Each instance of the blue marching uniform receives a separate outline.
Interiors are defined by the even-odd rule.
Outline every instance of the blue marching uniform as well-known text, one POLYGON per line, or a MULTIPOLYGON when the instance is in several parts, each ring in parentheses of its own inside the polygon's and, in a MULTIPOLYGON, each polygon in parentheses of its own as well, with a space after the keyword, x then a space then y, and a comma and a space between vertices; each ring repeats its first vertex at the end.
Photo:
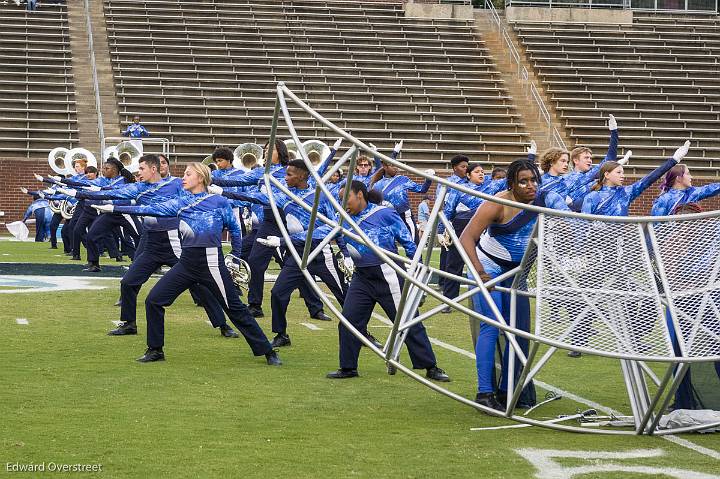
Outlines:
POLYGON ((570 206, 571 210, 577 212, 581 211, 583 200, 591 191, 593 180, 597 179, 597 176, 602 165, 608 161, 617 161, 617 151, 619 139, 619 135, 617 130, 612 130, 611 134, 609 147, 605 157, 599 164, 594 166, 586 172, 573 171, 566 175, 568 179, 569 187, 567 194, 571 201, 570 206))
MULTIPOLYGON (((342 314, 358 331, 365 332, 376 303, 379 304, 389 318, 395 318, 403 286, 404 280, 390 266, 386 264, 365 245, 345 236, 346 245, 350 255, 354 262, 354 271, 343 306, 342 314)), ((369 203, 367 208, 352 218, 375 245, 392 253, 397 253, 396 241, 400 243, 405 249, 408 256, 413 256, 416 251, 416 245, 406 226, 394 209, 369 203)), ((423 324, 419 323, 409 328, 405 341, 413 367, 417 369, 436 367, 436 359, 423 324)), ((341 369, 357 369, 359 354, 362 344, 341 322, 338 326, 339 332, 339 361, 341 369)))
POLYGON ((126 128, 127 129, 122 132, 122 136, 127 136, 131 138, 138 138, 149 137, 150 135, 149 131, 142 125, 133 123, 126 128))
MULTIPOLYGON (((272 321, 272 331, 278 334, 286 334, 287 326, 287 310, 292 292, 305 284, 306 280, 299 266, 292 255, 288 253, 285 256, 282 268, 271 291, 272 321)), ((296 250, 303 251, 308 230, 310 226, 310 213, 291 198, 279 191, 272 191, 278 208, 283 211, 288 232, 296 250)), ((343 276, 339 271, 336 259, 328 243, 319 254, 307 266, 308 271, 322 280, 341 304, 345 301, 346 285, 343 276)), ((317 247, 330 233, 333 228, 316 219, 312 237, 312 248, 317 247)), ((315 198, 315 187, 300 189, 292 187, 288 189, 308 205, 313 205, 315 198)), ((336 217, 333 207, 326 198, 322 197, 319 202, 318 213, 330 218, 336 217)), ((232 198, 249 199, 246 195, 224 191, 223 195, 232 198)), ((261 193, 252 199, 269 205, 269 199, 261 193)), ((344 243, 339 241, 340 246, 344 249, 344 243)))
MULTIPOLYGON (((452 189, 447 195, 443 210, 444 214, 451 223, 458 238, 471 219, 477 209, 483 202, 481 198, 452 189)), ((461 275, 464 267, 464 263, 458 249, 460 245, 454 244, 449 247, 447 251, 443 248, 441 252, 441 269, 449 273, 461 275), (445 263, 442 262, 442 253, 445 253, 445 263)), ((485 175, 484 181, 477 185, 467 182, 466 186, 472 189, 489 195, 493 195, 506 188, 506 179, 492 180, 490 175, 485 175)), ((448 298, 454 298, 458 296, 460 288, 460 282, 445 278, 442 282, 443 295, 448 298)), ((441 222, 438 226, 438 234, 443 234, 446 227, 441 222)))
POLYGON ((28 207, 23 217, 23 222, 33 216, 35 220, 35 227, 36 231, 35 238, 35 242, 42 242, 49 237, 50 233, 49 227, 53 215, 49 207, 49 202, 45 199, 36 199, 28 207))
MULTIPOLYGON (((478 256, 486 272, 492 279, 519 265, 525 253, 537 219, 537 214, 527 210, 523 210, 505 224, 491 224, 481 237, 477 248, 478 256)), ((481 322, 475 351, 479 393, 487 393, 494 392, 495 349, 499 334, 499 329, 485 322, 481 322)), ((516 328, 526 331, 530 330, 530 306, 528 297, 518 295, 515 302, 516 320, 516 328)), ((564 198, 552 192, 539 193, 532 204, 562 210, 569 210, 564 198)), ((506 322, 510 322, 511 299, 510 294, 493 290, 490 295, 506 322)), ((493 313, 481 294, 476 294, 473 298, 474 310, 492 319, 493 313)), ((507 391, 507 365, 511 350, 507 342, 503 356, 503 372, 499 389, 501 393, 507 391)), ((522 393, 518 403, 523 406, 533 405, 535 401, 534 385, 530 383, 522 393)), ((528 350, 528 340, 516 336, 518 344, 526 355, 528 350)), ((499 285, 510 288, 513 279, 510 278, 499 285)), ((522 372, 519 366, 516 370, 517 377, 522 372)))
POLYGON ((383 177, 372 185, 372 188, 381 192, 385 201, 393 205, 395 209, 407 227, 416 244, 419 240, 414 217, 411 210, 408 196, 408 192, 425 193, 431 188, 432 181, 428 179, 422 184, 418 184, 406 176, 401 175, 397 175, 393 177, 383 177))
MULTIPOLYGON (((146 205, 116 207, 118 212, 148 216, 177 217, 182 238, 182 252, 178 262, 162 277, 148 295, 145 302, 148 334, 148 348, 159 349, 164 345, 164 323, 165 307, 171 305, 180 294, 197 283, 206 287, 216 299, 233 323, 243 335, 256 356, 270 353, 273 349, 264 333, 239 297, 223 258, 221 237, 223 229, 227 228, 230 234, 233 254, 239 255, 241 243, 241 232, 228 200, 224 197, 203 192, 198 194, 185 193, 175 198, 146 205)), ((143 255, 148 251, 146 244, 143 255)))
MULTIPOLYGON (((138 248, 135 258, 121 280, 121 320, 127 323, 136 321, 137 297, 142 286, 158 268, 164 265, 172 267, 178 262, 181 254, 180 238, 178 233, 179 221, 177 217, 155 217, 149 216, 144 218, 141 243, 142 249, 138 248)), ((139 205, 153 205, 186 194, 182 187, 182 179, 168 176, 157 183, 140 182, 130 184, 114 190, 95 192, 82 192, 82 196, 97 200, 111 200, 118 202, 130 200, 139 205)), ((189 287, 192 294, 204 308, 212 325, 217 328, 226 324, 221 305, 204 285, 197 284, 189 287)), ((122 217, 128 215, 105 214, 101 217, 122 217)))
POLYGON ((672 214, 676 208, 685 204, 690 203, 697 202, 710 197, 720 194, 720 183, 714 183, 699 187, 695 187, 691 186, 685 189, 671 189, 656 198, 653 204, 651 211, 651 216, 664 216, 672 214))
MULTIPOLYGON (((265 273, 272 258, 275 257, 277 262, 282 265, 281 253, 275 248, 269 247, 257 242, 250 243, 250 252, 243 256, 247 260, 251 273, 248 288, 248 303, 250 307, 260 309, 263 301, 265 273)), ((227 178, 213 178, 213 183, 222 187, 238 187, 257 186, 263 181, 264 168, 257 168, 245 173, 236 173, 227 178)), ((271 208, 263 204, 262 213, 262 221, 254 234, 254 238, 266 238, 270 236, 282 236, 271 208)), ((311 316, 315 316, 323 310, 323 303, 315 292, 310 286, 303 282, 299 287, 301 295, 311 316)), ((276 178, 282 181, 285 176, 285 167, 279 164, 272 164, 269 172, 276 178)), ((246 191, 245 194, 252 196, 260 194, 261 188, 246 191)))
POLYGON ((584 199, 581 212, 590 214, 610 216, 627 216, 631 202, 674 166, 678 163, 675 159, 669 158, 660 166, 640 180, 628 186, 604 186, 598 190, 590 192, 584 199))

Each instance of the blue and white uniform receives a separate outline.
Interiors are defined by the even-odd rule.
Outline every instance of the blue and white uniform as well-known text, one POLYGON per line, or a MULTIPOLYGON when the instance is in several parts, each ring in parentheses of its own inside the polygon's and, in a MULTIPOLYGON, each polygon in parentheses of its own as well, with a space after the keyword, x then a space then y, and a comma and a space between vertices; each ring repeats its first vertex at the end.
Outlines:
MULTIPOLYGON (((537 219, 537 214, 527 210, 523 210, 505 224, 491 224, 482 235, 478 244, 477 253, 486 273, 493 278, 519 265, 525 253, 537 219)), ((478 393, 494 392, 495 387, 493 383, 495 362, 494 357, 499 330, 482 321, 476 345, 476 364, 478 376, 478 393)), ((530 331, 530 307, 528 298, 518 295, 516 299, 516 328, 530 331)), ((552 192, 538 193, 533 205, 568 211, 565 199, 552 192)), ((510 321, 511 298, 509 294, 495 290, 490 293, 494 302, 506 321, 510 321)), ((476 294, 473 298, 474 310, 492 319, 494 316, 482 295, 476 294)), ((503 360, 503 373, 499 389, 502 393, 507 390, 507 365, 510 352, 509 344, 506 344, 503 360)), ((534 385, 530 384, 521 394, 519 403, 525 406, 534 404, 535 398, 534 385)), ((517 341, 527 355, 528 341, 517 336, 517 341)), ((511 278, 500 284, 510 288, 513 279, 511 278)), ((515 372, 520 375, 521 370, 515 372)))
POLYGON ((697 202, 720 194, 720 183, 712 183, 701 187, 695 187, 691 186, 684 189, 678 189, 672 188, 655 199, 651 211, 651 215, 656 216, 666 216, 672 214, 676 208, 685 204, 697 202))
POLYGON ((122 136, 127 136, 131 138, 141 138, 150 136, 149 132, 143 125, 134 123, 125 128, 127 129, 122 132, 122 136))
POLYGON ((431 188, 432 181, 428 179, 422 184, 416 183, 406 176, 401 175, 397 175, 393 177, 383 177, 372 185, 372 189, 380 191, 383 195, 384 201, 393 205, 396 211, 403 220, 415 241, 418 241, 416 226, 410 206, 408 192, 425 193, 431 188))
POLYGON ((568 195, 571 200, 570 206, 571 210, 577 212, 581 211, 583 200, 590 193, 594 180, 596 180, 601 167, 606 161, 617 161, 617 152, 619 137, 617 130, 612 130, 611 134, 609 147, 605 157, 599 164, 594 166, 586 172, 573 171, 566 175, 569 180, 570 187, 568 193, 568 195))
POLYGON ((182 251, 179 261, 158 282, 150 292, 145 302, 148 325, 148 347, 158 349, 164 345, 164 319, 165 307, 170 306, 180 294, 197 283, 206 287, 215 297, 227 315, 243 335, 256 356, 269 353, 272 349, 266 336, 239 297, 229 272, 224 262, 221 241, 223 229, 227 229, 230 234, 233 254, 239 255, 241 244, 241 231, 228 200, 222 196, 205 193, 191 194, 186 191, 183 195, 146 205, 116 207, 117 212, 150 216, 178 217, 182 251))
POLYGON ((35 218, 35 227, 36 231, 35 238, 35 242, 43 242, 50 234, 50 229, 49 228, 53 215, 49 207, 49 202, 45 199, 40 198, 35 200, 30 204, 25 213, 22 220, 23 222, 30 218, 31 216, 35 218))
MULTIPOLYGON (((404 281, 390 266, 386 264, 365 245, 345 236, 349 253, 354 262, 354 272, 347 293, 342 313, 358 331, 365 332, 375 305, 379 304, 387 316, 392 318, 396 316, 404 281)), ((405 224, 393 208, 369 204, 366 209, 351 217, 376 246, 393 253, 398 253, 396 243, 400 243, 409 257, 416 253, 416 245, 405 224)), ((419 323, 409 329, 405 342, 414 368, 430 368, 436 365, 436 359, 423 324, 419 323)), ((340 323, 338 327, 339 331, 339 361, 341 369, 357 369, 361 342, 340 323)))
POLYGON ((603 186, 598 190, 590 192, 584 199, 581 212, 590 214, 610 216, 627 216, 629 211, 630 204, 644 191, 674 166, 678 163, 675 159, 669 158, 660 166, 640 180, 628 186, 603 186))
MULTIPOLYGON (((287 323, 286 314, 292 292, 307 281, 292 255, 286 253, 281 271, 271 291, 272 319, 273 332, 286 335, 287 323)), ((283 211, 288 232, 296 250, 303 252, 312 214, 281 191, 273 191, 273 195, 278 208, 283 211)), ((344 302, 346 287, 344 277, 340 272, 329 243, 307 266, 309 272, 322 280, 341 304, 344 302)), ((312 248, 317 247, 331 232, 332 228, 321 221, 316 219, 312 236, 312 248)), ((315 200, 315 187, 300 188, 291 187, 287 188, 307 205, 312 206, 315 200)), ((223 195, 231 198, 250 199, 269 205, 269 199, 262 193, 251 196, 224 191, 223 195)), ((318 212, 328 218, 335 218, 335 210, 324 195, 319 201, 318 212)), ((339 246, 344 250, 344 242, 338 241, 339 246)))

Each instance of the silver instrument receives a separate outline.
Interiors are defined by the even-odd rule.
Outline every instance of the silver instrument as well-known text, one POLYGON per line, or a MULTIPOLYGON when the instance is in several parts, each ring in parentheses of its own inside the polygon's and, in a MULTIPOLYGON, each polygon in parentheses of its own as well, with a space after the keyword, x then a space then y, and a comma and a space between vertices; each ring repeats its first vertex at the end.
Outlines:
POLYGON ((314 168, 317 169, 329 155, 331 150, 328 145, 319 140, 307 140, 302 145, 303 149, 314 168))
POLYGON ((63 200, 60 209, 60 213, 64 219, 68 220, 72 218, 74 212, 76 207, 76 203, 72 203, 67 200, 63 200))
POLYGON ((250 274, 250 267, 246 261, 230 253, 224 256, 224 262, 230 273, 235 286, 242 290, 247 292, 249 286, 250 274))
POLYGON ((264 166, 264 153, 261 145, 253 143, 245 143, 238 146, 234 151, 234 156, 233 167, 244 171, 248 171, 258 166, 264 166))
POLYGON ((97 167, 97 161, 93 153, 86 149, 82 148, 73 148, 66 153, 65 158, 64 156, 66 173, 75 174, 74 165, 76 161, 83 160, 87 161, 87 166, 92 166, 97 167))
POLYGON ((71 170, 69 172, 66 168, 66 164, 65 159, 69 151, 67 148, 61 147, 57 147, 50 151, 48 155, 48 161, 49 165, 53 171, 57 174, 62 175, 71 174, 75 172, 71 170))

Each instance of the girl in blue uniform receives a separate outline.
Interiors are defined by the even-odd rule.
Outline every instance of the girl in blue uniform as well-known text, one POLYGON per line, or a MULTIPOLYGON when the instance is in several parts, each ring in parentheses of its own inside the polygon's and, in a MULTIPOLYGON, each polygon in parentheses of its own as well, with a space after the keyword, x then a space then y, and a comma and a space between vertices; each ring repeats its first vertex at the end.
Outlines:
MULTIPOLYGON (((537 214, 517 207, 505 206, 492 202, 483 202, 460 237, 461 244, 484 283, 519 265, 524 255, 537 218, 537 214)), ((483 321, 476 344, 476 362, 478 378, 478 393, 475 401, 484 406, 503 411, 507 387, 507 365, 510 351, 508 342, 503 355, 503 371, 501 383, 496 394, 493 380, 495 347, 500 330, 483 321)), ((540 173, 532 160, 515 160, 507 170, 507 190, 495 195, 515 202, 568 210, 565 200, 554 192, 538 192, 541 181, 540 173)), ((530 309, 528 297, 518 296, 515 303, 517 328, 528 331, 530 326, 530 309)), ((511 299, 509 294, 492 291, 492 297, 506 321, 510 320, 511 299)), ((518 407, 531 407, 535 401, 534 387, 531 383, 523 392, 518 403, 518 407)), ((479 293, 473 298, 475 310, 492 319, 492 312, 479 293)), ((528 341, 517 337, 518 344, 527 353, 528 341)), ((512 278, 500 284, 509 288, 512 282, 512 278)))
POLYGON ((585 197, 582 207, 582 213, 611 216, 627 216, 630 204, 644 191, 685 157, 689 150, 690 143, 688 140, 682 147, 678 148, 671 158, 640 180, 628 186, 623 186, 624 180, 623 166, 613 161, 604 163, 598 174, 597 182, 593 187, 591 192, 585 197))
POLYGON ((180 294, 197 283, 207 287, 219 302, 227 315, 243 335, 256 356, 265 355, 269 365, 277 365, 281 363, 264 333, 240 299, 229 272, 223 261, 222 244, 222 232, 226 227, 230 234, 233 254, 239 255, 241 244, 241 232, 228 200, 220 195, 208 194, 207 189, 211 179, 209 167, 198 163, 192 163, 186 168, 183 179, 185 194, 163 202, 134 206, 95 205, 96 209, 106 212, 114 211, 145 216, 178 217, 182 250, 179 261, 159 280, 146 299, 146 310, 148 341, 148 350, 137 361, 144 362, 164 360, 164 321, 165 307, 170 306, 180 294))
POLYGON ((687 166, 683 164, 678 164, 671 168, 660 187, 662 194, 654 201, 651 213, 654 216, 664 216, 672 214, 677 208, 685 204, 694 203, 713 196, 720 194, 720 183, 713 183, 700 187, 696 187, 692 186, 692 177, 687 166))

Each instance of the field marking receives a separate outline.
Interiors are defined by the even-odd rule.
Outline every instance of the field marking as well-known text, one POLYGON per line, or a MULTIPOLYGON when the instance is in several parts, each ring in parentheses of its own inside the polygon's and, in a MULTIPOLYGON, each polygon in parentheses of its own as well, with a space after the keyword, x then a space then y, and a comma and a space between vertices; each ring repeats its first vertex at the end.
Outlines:
POLYGON ((0 290, 0 294, 29 293, 35 293, 84 290, 101 290, 106 288, 106 286, 97 286, 93 284, 99 279, 112 279, 116 280, 120 278, 94 278, 70 276, 51 276, 29 275, 0 275, 0 286, 15 287, 18 289, 8 289, 0 290))
POLYGON ((16 318, 16 320, 15 320, 18 325, 29 325, 29 321, 25 318, 16 318))
POLYGON ((311 330, 316 331, 324 330, 321 328, 311 323, 303 322, 300 323, 300 324, 311 330))
MULTIPOLYGON (((563 396, 574 401, 591 407, 608 415, 623 415, 622 413, 613 409, 569 392, 541 381, 534 379, 535 384, 542 388, 563 396)), ((695 444, 688 440, 671 435, 663 435, 662 438, 681 446, 715 459, 720 459, 720 452, 695 444)), ((442 341, 435 338, 429 337, 431 343, 454 352, 475 360, 476 357, 474 353, 442 341)), ((372 316, 383 323, 392 325, 394 323, 373 311, 372 316)))
POLYGON ((540 479, 571 479, 577 476, 593 473, 623 472, 632 473, 637 473, 655 476, 659 475, 682 479, 716 479, 720 476, 694 471, 682 469, 617 463, 599 461, 605 459, 611 460, 616 459, 624 460, 631 459, 656 458, 665 456, 665 451, 661 449, 639 449, 627 451, 593 451, 559 450, 528 448, 521 448, 514 451, 533 465, 536 469, 535 478, 540 479), (565 466, 554 460, 554 458, 567 458, 588 460, 588 465, 565 466))

